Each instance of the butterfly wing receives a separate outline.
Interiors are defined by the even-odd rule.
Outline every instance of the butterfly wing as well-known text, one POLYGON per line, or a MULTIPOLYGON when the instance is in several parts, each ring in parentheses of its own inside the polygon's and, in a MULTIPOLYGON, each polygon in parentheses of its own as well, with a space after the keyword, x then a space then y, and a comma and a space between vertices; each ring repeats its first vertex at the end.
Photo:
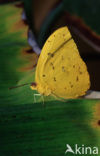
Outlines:
MULTIPOLYGON (((37 84, 39 85, 37 85, 37 89, 42 95, 43 93, 46 94, 46 90, 48 89, 45 88, 49 88, 47 86, 47 84, 44 80, 45 74, 43 74, 44 72, 46 63, 48 62, 51 57, 49 56, 53 55, 53 54, 57 49, 59 47, 66 41, 71 38, 71 36, 67 28, 68 27, 64 27, 60 28, 57 30, 52 34, 50 36, 45 43, 42 49, 38 62, 36 69, 35 79, 37 84)), ((30 87, 33 88, 34 90, 34 87, 30 87)), ((47 92, 48 95, 48 90, 47 92)))
POLYGON ((42 50, 38 63, 36 71, 36 83, 38 84, 38 88, 37 88, 39 92, 46 95, 53 94, 59 97, 67 99, 68 98, 76 98, 76 97, 84 95, 85 93, 88 89, 90 85, 89 75, 87 71, 87 68, 85 64, 81 58, 78 51, 77 47, 73 39, 72 38, 70 33, 67 27, 63 27, 54 32, 48 39, 45 44, 42 50))

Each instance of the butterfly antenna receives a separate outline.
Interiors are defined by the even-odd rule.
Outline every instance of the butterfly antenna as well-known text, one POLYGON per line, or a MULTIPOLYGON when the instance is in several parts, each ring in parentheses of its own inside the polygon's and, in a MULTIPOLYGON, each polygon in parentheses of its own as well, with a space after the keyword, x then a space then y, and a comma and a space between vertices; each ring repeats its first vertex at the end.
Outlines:
POLYGON ((21 87, 28 85, 31 85, 36 86, 36 83, 32 82, 30 83, 23 84, 16 86, 11 87, 8 89, 13 89, 21 87))

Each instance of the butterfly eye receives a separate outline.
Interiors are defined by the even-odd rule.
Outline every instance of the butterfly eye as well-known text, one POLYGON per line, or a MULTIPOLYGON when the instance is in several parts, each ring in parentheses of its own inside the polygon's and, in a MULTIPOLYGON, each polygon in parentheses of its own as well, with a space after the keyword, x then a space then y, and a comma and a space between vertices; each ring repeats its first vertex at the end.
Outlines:
POLYGON ((34 82, 32 83, 31 84, 32 87, 36 87, 38 85, 34 82))

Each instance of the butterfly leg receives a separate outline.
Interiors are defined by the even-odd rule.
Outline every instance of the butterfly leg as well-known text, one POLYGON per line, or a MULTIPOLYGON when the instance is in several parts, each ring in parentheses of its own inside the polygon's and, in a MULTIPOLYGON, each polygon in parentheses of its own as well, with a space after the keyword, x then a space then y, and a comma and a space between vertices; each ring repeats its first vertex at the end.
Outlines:
POLYGON ((34 103, 36 103, 36 98, 37 96, 41 96, 41 94, 34 94, 34 103))
POLYGON ((43 102, 43 106, 44 104, 44 99, 43 95, 39 94, 34 94, 34 103, 36 103, 36 97, 39 96, 40 96, 43 102))

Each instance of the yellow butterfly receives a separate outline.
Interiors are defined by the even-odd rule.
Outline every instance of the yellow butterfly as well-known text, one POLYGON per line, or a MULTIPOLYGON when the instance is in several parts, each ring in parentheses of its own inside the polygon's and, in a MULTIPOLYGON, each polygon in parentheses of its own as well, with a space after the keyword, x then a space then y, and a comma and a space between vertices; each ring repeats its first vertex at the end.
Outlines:
POLYGON ((54 96, 66 99, 72 98, 76 98, 80 96, 83 96, 89 88, 90 86, 90 80, 86 65, 85 64, 80 56, 76 45, 67 27, 62 27, 57 30, 49 37, 44 45, 40 55, 36 69, 36 73, 35 78, 36 84, 32 84, 31 87, 32 90, 36 90, 41 94, 46 96, 50 95, 54 95, 54 96))

